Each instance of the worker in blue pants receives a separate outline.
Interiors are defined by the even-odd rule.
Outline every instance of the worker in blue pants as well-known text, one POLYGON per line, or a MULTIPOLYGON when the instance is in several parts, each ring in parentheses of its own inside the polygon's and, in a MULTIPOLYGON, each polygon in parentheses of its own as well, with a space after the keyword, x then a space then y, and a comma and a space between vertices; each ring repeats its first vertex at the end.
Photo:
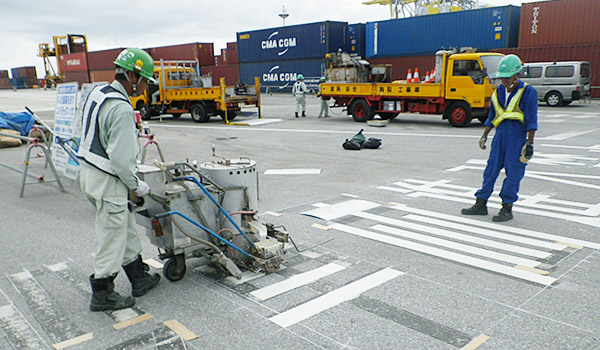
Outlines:
POLYGON ((497 72, 493 78, 500 78, 502 83, 493 94, 489 114, 485 124, 486 128, 479 142, 480 149, 486 149, 487 136, 494 127, 496 130, 487 164, 483 174, 483 185, 475 194, 476 202, 472 207, 461 210, 463 215, 487 215, 487 201, 493 192, 495 182, 500 172, 504 168, 506 177, 501 188, 500 195, 502 202, 502 207, 498 215, 493 217, 493 221, 503 222, 513 218, 512 209, 513 203, 517 201, 520 183, 525 173, 526 164, 533 154, 533 143, 535 132, 537 128, 537 92, 533 87, 519 80, 520 75, 523 68, 520 58, 515 55, 507 55, 499 62, 497 72))

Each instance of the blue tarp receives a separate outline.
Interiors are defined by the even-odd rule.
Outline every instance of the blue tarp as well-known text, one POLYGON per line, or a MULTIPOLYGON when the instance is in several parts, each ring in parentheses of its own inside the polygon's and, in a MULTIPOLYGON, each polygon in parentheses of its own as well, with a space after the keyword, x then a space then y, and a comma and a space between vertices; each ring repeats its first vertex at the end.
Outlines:
POLYGON ((0 129, 11 129, 20 132, 21 135, 24 136, 28 135, 34 124, 35 120, 33 116, 27 112, 11 113, 0 112, 0 129))

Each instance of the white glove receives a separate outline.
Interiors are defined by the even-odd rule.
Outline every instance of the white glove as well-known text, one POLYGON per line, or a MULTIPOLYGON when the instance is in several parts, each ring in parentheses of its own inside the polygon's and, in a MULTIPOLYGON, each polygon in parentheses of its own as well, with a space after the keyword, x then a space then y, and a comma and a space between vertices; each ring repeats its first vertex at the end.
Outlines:
POLYGON ((485 144, 487 140, 487 137, 486 136, 482 136, 479 141, 479 147, 483 150, 487 149, 485 144))
POLYGON ((134 190, 137 196, 142 197, 147 195, 150 191, 150 189, 147 183, 141 180, 139 180, 138 183, 138 185, 135 190, 134 190))

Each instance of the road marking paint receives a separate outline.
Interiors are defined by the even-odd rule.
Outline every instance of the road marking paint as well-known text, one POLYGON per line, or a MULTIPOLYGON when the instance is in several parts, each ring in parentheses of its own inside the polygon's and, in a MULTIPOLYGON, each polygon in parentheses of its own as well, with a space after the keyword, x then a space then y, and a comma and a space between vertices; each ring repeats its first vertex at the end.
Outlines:
POLYGON ((88 341, 94 338, 93 333, 89 333, 73 338, 69 340, 65 341, 55 344, 52 345, 54 349, 60 350, 65 348, 80 344, 86 341, 88 341))
POLYGON ((554 243, 561 245, 562 245, 576 249, 580 250, 584 248, 583 246, 579 245, 557 241, 554 243))
POLYGON ((341 224, 333 224, 334 229, 361 237, 380 242, 393 245, 411 250, 430 255, 442 258, 478 268, 495 272, 528 281, 544 285, 552 285, 557 279, 551 277, 538 275, 531 272, 520 270, 513 267, 500 264, 464 255, 425 245, 404 240, 398 238, 380 234, 365 230, 341 224))
POLYGON ((224 281, 228 284, 236 286, 247 282, 263 276, 265 275, 265 273, 259 272, 254 272, 247 270, 243 272, 242 273, 242 277, 239 279, 230 276, 225 278, 224 281))
POLYGON ((482 334, 474 339, 466 345, 459 350, 474 350, 476 349, 488 340, 490 337, 482 334))
POLYGON ((330 206, 330 204, 322 203, 323 202, 319 202, 312 204, 313 207, 320 208, 324 208, 330 206))
POLYGON ((0 306, 0 331, 16 348, 29 349, 43 349, 48 348, 48 344, 44 344, 39 334, 36 333, 35 330, 27 321, 11 304, 3 306, 0 306))
POLYGON ((560 141, 590 133, 594 133, 600 129, 591 129, 589 130, 578 132, 570 132, 562 133, 550 136, 542 137, 538 139, 542 140, 556 140, 560 141))
POLYGON ((263 215, 269 215, 277 217, 282 215, 282 214, 275 212, 271 211, 267 211, 262 214, 263 215))
POLYGON ((51 265, 46 265, 47 268, 51 271, 55 272, 62 271, 68 269, 68 267, 66 263, 62 262, 59 263, 51 265))
POLYGON ((397 210, 434 217, 441 219, 472 225, 490 228, 492 229, 510 232, 526 236, 544 239, 554 241, 558 241, 576 245, 578 245, 594 249, 600 249, 600 244, 598 243, 581 240, 552 234, 512 227, 481 221, 465 218, 461 216, 450 215, 406 206, 390 206, 390 208, 397 210))
POLYGON ((368 201, 362 200, 355 199, 341 202, 321 208, 314 209, 300 213, 303 215, 312 216, 324 220, 328 221, 352 214, 356 212, 364 211, 375 208, 380 206, 380 204, 368 201))
POLYGON ((176 320, 171 320, 163 322, 163 323, 186 341, 190 341, 199 337, 191 331, 176 320))
POLYGON ((144 314, 139 316, 138 316, 122 322, 114 324, 113 327, 115 330, 119 330, 130 326, 153 318, 153 316, 149 314, 144 314))
POLYGON ((301 251, 303 252, 299 252, 299 254, 306 257, 311 259, 315 259, 321 256, 322 256, 322 254, 311 251, 301 251))
POLYGON ((269 320, 284 328, 285 328, 307 319, 317 314, 340 304, 345 301, 351 300, 359 296, 365 292, 397 277, 405 273, 389 268, 385 268, 372 274, 314 299, 277 315, 269 318, 269 320))
POLYGON ((507 254, 501 253, 464 244, 429 236, 398 229, 378 224, 371 227, 371 229, 388 233, 393 234, 398 236, 432 244, 443 247, 485 257, 496 260, 510 263, 519 264, 530 267, 534 267, 539 266, 540 262, 533 260, 518 257, 507 254))
POLYGON ((543 275, 548 275, 549 273, 549 271, 544 270, 535 268, 528 266, 518 265, 513 266, 518 269, 520 269, 543 275))
POLYGON ((340 195, 352 198, 360 198, 358 197, 360 196, 351 194, 345 193, 343 193, 340 195))
POLYGON ((156 269, 162 269, 164 266, 164 264, 154 259, 150 258, 148 259, 144 259, 143 262, 152 267, 156 269))
POLYGON ((392 202, 388 202, 388 205, 401 206, 407 206, 407 204, 403 203, 392 202))
POLYGON ((318 175, 321 173, 321 169, 269 169, 264 172, 264 175, 318 175))
POLYGON ((331 230, 331 228, 332 227, 323 225, 316 223, 315 223, 311 225, 311 227, 316 228, 322 230, 331 230))
POLYGON ((385 190, 390 191, 402 193, 408 193, 412 191, 413 190, 395 187, 385 186, 378 186, 377 189, 385 190))
POLYGON ((316 281, 320 279, 345 269, 345 267, 334 263, 330 263, 320 267, 291 277, 282 281, 249 293, 260 300, 266 300, 273 297, 316 281))
POLYGON ((122 309, 113 311, 108 311, 113 319, 117 322, 123 322, 134 318, 139 316, 140 315, 137 311, 132 308, 124 308, 126 309, 122 309))

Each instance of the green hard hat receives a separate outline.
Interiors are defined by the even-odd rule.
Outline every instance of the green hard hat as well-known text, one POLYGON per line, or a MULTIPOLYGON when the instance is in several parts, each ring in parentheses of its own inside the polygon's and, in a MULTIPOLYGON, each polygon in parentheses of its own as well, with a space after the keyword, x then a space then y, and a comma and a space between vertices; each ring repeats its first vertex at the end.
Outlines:
POLYGON ((498 70, 494 77, 495 78, 509 78, 518 73, 522 71, 523 68, 521 60, 519 57, 513 54, 509 54, 501 59, 498 65, 498 70))
POLYGON ((325 78, 324 76, 320 78, 320 82, 323 83, 321 82, 326 82, 327 78, 326 80, 326 76, 325 78))
POLYGON ((304 78, 302 74, 298 74, 297 76, 297 80, 303 80, 304 78))
POLYGON ((138 72, 141 76, 146 78, 151 82, 155 82, 153 77, 154 61, 152 57, 146 51, 136 48, 127 48, 122 51, 115 60, 114 64, 127 70, 138 72))

